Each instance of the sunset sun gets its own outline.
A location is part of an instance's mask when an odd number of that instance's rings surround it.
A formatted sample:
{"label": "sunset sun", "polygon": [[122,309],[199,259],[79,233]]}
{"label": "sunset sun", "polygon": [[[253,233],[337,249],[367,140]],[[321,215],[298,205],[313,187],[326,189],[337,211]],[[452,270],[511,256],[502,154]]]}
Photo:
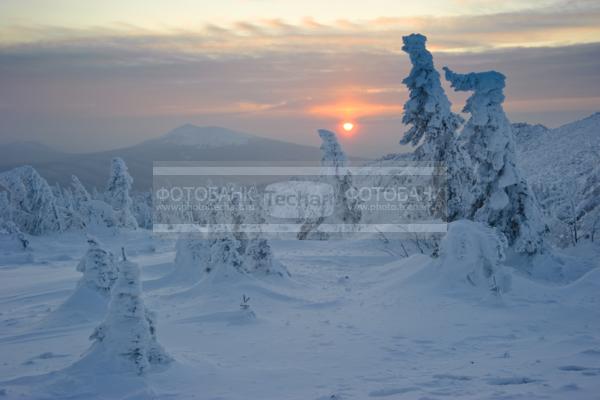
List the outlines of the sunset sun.
{"label": "sunset sun", "polygon": [[344,122],[342,126],[345,132],[351,132],[354,128],[354,124],[350,122]]}

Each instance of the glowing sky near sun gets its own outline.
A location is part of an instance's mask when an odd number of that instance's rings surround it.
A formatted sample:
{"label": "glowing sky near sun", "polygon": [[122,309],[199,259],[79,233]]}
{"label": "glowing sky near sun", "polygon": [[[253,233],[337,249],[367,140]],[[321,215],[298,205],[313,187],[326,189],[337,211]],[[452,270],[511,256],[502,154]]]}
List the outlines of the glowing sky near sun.
{"label": "glowing sky near sun", "polygon": [[[307,144],[318,144],[316,128],[329,128],[344,132],[343,123],[350,122],[355,125],[342,140],[350,153],[375,154],[398,150],[398,140],[405,127],[401,124],[402,107],[407,95],[402,79],[409,71],[408,57],[401,50],[401,36],[417,31],[426,34],[438,68],[447,65],[460,72],[496,69],[507,75],[506,109],[511,119],[557,125],[600,110],[600,2],[587,0],[492,1],[458,0],[408,1],[388,0],[355,1],[351,0],[216,0],[113,0],[93,1],[71,0],[0,0],[0,143],[16,140],[37,140],[70,150],[91,150],[123,146],[162,134],[180,124],[216,125]],[[465,96],[447,91],[456,112],[461,110]]]}

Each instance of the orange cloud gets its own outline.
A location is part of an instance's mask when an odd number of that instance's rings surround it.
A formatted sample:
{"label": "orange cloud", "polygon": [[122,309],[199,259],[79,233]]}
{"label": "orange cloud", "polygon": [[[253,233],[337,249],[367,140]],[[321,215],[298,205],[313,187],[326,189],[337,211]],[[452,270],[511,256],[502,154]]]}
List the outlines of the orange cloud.
{"label": "orange cloud", "polygon": [[352,119],[366,117],[392,115],[400,115],[403,111],[402,105],[396,104],[370,103],[358,101],[340,101],[342,102],[316,105],[308,108],[307,112],[312,115],[320,117],[333,118],[341,118]]}

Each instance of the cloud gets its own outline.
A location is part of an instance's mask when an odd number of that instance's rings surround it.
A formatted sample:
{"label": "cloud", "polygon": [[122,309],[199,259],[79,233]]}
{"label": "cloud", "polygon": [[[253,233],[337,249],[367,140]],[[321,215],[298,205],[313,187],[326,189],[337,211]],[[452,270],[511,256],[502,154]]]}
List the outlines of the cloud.
{"label": "cloud", "polygon": [[[333,127],[343,118],[355,118],[361,126],[361,133],[348,148],[382,153],[396,144],[403,127],[399,120],[407,94],[401,80],[409,71],[408,58],[400,50],[401,36],[416,30],[428,35],[437,68],[447,65],[460,72],[496,69],[508,76],[506,108],[512,118],[555,125],[600,109],[600,43],[591,43],[599,37],[598,8],[592,4],[582,8],[549,8],[521,14],[495,14],[484,16],[399,18],[380,18],[371,20],[322,22],[307,18],[295,24],[279,19],[260,20],[229,25],[209,25],[197,30],[173,30],[153,31],[127,25],[79,30],[41,26],[13,28],[11,39],[0,46],[0,141],[8,137],[58,137],[64,144],[73,144],[78,137],[100,137],[95,143],[124,144],[132,138],[155,136],[180,123],[191,122],[226,126],[299,142],[310,142],[314,128]],[[446,88],[456,111],[461,109],[465,97]],[[92,141],[80,139],[83,147]],[[546,46],[522,48],[541,43]]]}
{"label": "cloud", "polygon": [[600,4],[585,1],[573,3],[569,2],[523,11],[475,15],[447,16],[383,17],[367,20],[342,20],[326,23],[307,16],[295,24],[278,18],[235,22],[231,24],[209,24],[195,30],[173,29],[164,28],[152,30],[125,24],[79,29],[50,26],[8,26],[0,29],[0,48],[4,51],[14,51],[25,48],[41,50],[56,49],[77,49],[92,46],[97,48],[151,50],[167,53],[183,53],[189,55],[225,56],[230,55],[252,55],[276,52],[336,52],[345,51],[378,52],[399,52],[401,35],[416,31],[427,33],[432,50],[451,52],[480,51],[510,47],[522,47],[557,46],[596,42],[600,37]]}

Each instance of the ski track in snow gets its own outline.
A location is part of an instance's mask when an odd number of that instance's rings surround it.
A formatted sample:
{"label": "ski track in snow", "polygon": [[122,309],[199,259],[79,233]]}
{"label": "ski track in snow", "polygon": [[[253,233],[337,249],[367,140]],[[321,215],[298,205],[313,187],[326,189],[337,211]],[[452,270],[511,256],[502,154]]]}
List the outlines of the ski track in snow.
{"label": "ski track in snow", "polygon": [[[34,261],[25,265],[7,265],[0,268],[0,398],[90,399],[95,398],[256,399],[342,400],[347,399],[431,399],[454,398],[477,399],[594,399],[600,391],[600,282],[597,269],[570,285],[552,286],[517,278],[513,290],[500,300],[438,293],[430,286],[406,279],[428,261],[423,255],[402,260],[376,241],[290,241],[273,243],[278,258],[292,272],[292,278],[239,279],[227,284],[210,285],[203,281],[195,287],[152,287],[143,291],[147,307],[158,313],[158,340],[177,361],[167,369],[151,372],[144,378],[115,377],[104,371],[72,371],[69,367],[91,346],[88,338],[97,323],[69,324],[45,329],[43,323],[72,292],[80,276],[74,268],[86,249],[84,238],[71,234],[33,239]],[[141,231],[101,239],[114,251],[124,243],[134,261],[140,264],[145,281],[155,280],[169,272],[174,255],[171,242],[162,242]],[[238,308],[243,294],[249,297],[256,318],[249,318]],[[148,252],[151,242],[159,248],[156,252]]]}

